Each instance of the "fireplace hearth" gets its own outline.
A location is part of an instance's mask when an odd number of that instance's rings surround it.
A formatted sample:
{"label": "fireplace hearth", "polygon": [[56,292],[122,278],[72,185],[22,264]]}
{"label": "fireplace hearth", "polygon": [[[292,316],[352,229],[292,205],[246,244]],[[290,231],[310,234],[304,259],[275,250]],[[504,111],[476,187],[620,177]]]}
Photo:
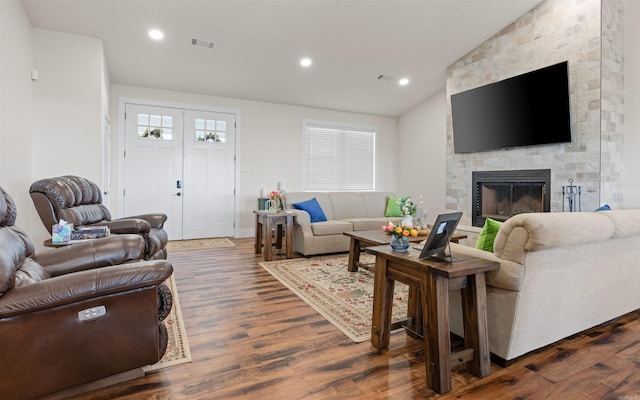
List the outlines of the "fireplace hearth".
{"label": "fireplace hearth", "polygon": [[538,170],[472,171],[472,225],[482,227],[487,217],[499,221],[504,221],[516,214],[534,212],[550,212],[550,195],[549,190],[551,169],[540,169]]}

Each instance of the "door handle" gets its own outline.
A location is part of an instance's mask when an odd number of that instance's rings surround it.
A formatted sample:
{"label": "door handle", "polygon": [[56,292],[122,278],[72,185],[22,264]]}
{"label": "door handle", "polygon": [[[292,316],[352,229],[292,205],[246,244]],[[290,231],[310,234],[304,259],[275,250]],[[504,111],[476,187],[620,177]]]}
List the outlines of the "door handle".
{"label": "door handle", "polygon": [[181,192],[177,192],[177,193],[173,195],[176,196],[180,197],[181,196]]}

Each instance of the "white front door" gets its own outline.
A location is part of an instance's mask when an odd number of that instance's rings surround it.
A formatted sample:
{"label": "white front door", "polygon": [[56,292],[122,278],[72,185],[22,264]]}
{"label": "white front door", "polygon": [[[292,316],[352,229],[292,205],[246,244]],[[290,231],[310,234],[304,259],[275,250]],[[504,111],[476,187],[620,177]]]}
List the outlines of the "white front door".
{"label": "white front door", "polygon": [[126,103],[125,110],[124,215],[157,212],[166,213],[168,217],[165,227],[171,240],[230,236],[234,234],[235,165],[236,115],[232,113],[224,113],[132,104]]}
{"label": "white front door", "polygon": [[166,213],[168,218],[164,226],[171,240],[182,239],[182,190],[177,187],[182,180],[183,154],[183,109],[150,106],[126,103],[125,112],[124,204],[123,211],[125,216],[148,213]]}
{"label": "white front door", "polygon": [[233,236],[234,226],[234,200],[235,114],[190,110],[185,110],[184,119],[184,154],[183,239]]}

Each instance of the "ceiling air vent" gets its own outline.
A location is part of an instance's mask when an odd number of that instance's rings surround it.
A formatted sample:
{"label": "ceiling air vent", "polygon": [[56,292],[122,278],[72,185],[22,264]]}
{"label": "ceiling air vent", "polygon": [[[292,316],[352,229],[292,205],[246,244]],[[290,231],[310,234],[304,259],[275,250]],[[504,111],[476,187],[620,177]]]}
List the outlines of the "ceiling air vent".
{"label": "ceiling air vent", "polygon": [[215,42],[196,38],[192,38],[191,43],[192,45],[206,48],[210,49],[214,49],[215,45]]}

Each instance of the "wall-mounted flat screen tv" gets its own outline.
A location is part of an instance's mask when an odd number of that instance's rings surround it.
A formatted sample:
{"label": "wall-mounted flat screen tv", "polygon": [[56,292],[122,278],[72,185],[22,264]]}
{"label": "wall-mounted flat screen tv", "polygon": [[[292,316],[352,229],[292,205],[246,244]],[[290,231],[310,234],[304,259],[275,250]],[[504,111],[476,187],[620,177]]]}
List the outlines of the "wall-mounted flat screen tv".
{"label": "wall-mounted flat screen tv", "polygon": [[497,82],[455,94],[451,96],[454,149],[455,153],[469,153],[524,146],[571,142],[568,72],[567,61]]}

